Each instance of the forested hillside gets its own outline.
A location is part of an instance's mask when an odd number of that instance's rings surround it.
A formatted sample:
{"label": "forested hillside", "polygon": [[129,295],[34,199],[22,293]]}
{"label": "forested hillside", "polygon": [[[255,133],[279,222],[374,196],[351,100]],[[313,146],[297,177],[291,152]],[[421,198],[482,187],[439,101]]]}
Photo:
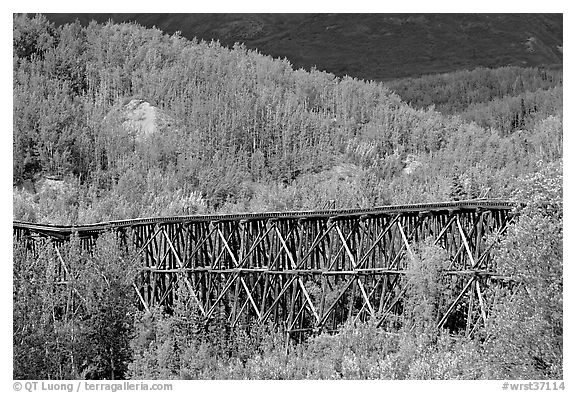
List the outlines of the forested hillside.
{"label": "forested hillside", "polygon": [[[280,335],[254,328],[250,334],[217,329],[203,336],[182,320],[194,321],[186,307],[158,320],[129,318],[138,315],[131,303],[131,266],[109,265],[111,260],[130,261],[129,255],[115,255],[113,239],[104,239],[93,256],[71,246],[70,255],[77,253],[76,268],[86,272],[79,290],[90,304],[68,320],[55,322],[44,292],[46,279],[41,270],[52,262],[49,248],[42,252],[31,271],[23,267],[32,262],[15,245],[14,280],[15,377],[26,378],[252,378],[562,378],[562,72],[514,67],[472,70],[383,83],[294,68],[288,60],[275,59],[237,45],[230,49],[213,42],[196,41],[131,24],[67,24],[57,28],[42,16],[15,16],[13,35],[13,147],[14,219],[43,223],[74,224],[148,216],[204,213],[319,209],[333,203],[337,207],[372,207],[378,205],[480,198],[512,198],[526,203],[522,217],[499,246],[500,263],[537,290],[504,302],[479,339],[455,343],[447,334],[437,337],[428,330],[404,332],[393,338],[371,326],[348,327],[334,337],[323,335],[293,350],[297,355],[288,359],[275,341]],[[357,366],[342,366],[354,358],[368,359]],[[534,270],[543,278],[537,283],[530,281]],[[51,343],[43,354],[31,349]],[[441,364],[443,369],[432,370],[430,364]],[[519,339],[514,333],[519,331],[528,332]]]}
{"label": "forested hillside", "polygon": [[[426,86],[440,86],[429,78],[397,82],[393,88],[406,98],[420,89],[429,95],[413,94],[426,101],[407,105],[385,85],[314,71],[294,70],[287,60],[275,60],[239,46],[230,51],[214,43],[196,42],[131,25],[92,24],[86,29],[75,23],[56,29],[42,17],[15,19],[14,46],[14,185],[36,182],[47,175],[63,177],[76,187],[53,188],[36,186],[57,199],[56,203],[44,203],[43,198],[16,193],[16,218],[42,222],[79,223],[162,214],[180,214],[207,211],[251,211],[320,208],[332,199],[340,207],[448,200],[455,181],[463,185],[463,197],[509,197],[519,177],[536,170],[539,162],[555,162],[562,157],[561,74],[531,69],[480,70],[443,76],[445,96]],[[126,125],[130,101],[142,100],[160,111],[166,119],[143,139]],[[466,108],[454,103],[454,97],[468,96]],[[427,106],[434,98],[445,115]],[[485,78],[493,88],[478,85]]]}

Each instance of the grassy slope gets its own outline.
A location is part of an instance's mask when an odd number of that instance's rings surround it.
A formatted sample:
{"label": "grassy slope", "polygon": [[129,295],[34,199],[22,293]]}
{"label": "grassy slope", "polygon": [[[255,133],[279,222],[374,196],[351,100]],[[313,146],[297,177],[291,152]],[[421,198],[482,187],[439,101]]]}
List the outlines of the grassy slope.
{"label": "grassy slope", "polygon": [[[479,66],[494,67],[509,65],[561,67],[563,38],[562,33],[563,18],[561,14],[428,14],[424,15],[384,14],[149,14],[48,14],[48,18],[60,25],[78,19],[84,24],[93,19],[102,22],[111,19],[117,22],[134,21],[149,27],[155,26],[168,33],[179,31],[187,38],[217,39],[225,45],[242,42],[248,47],[276,57],[287,57],[296,68],[313,66],[340,76],[347,74],[359,78],[381,80],[475,68]],[[530,37],[535,38],[528,44]]]}

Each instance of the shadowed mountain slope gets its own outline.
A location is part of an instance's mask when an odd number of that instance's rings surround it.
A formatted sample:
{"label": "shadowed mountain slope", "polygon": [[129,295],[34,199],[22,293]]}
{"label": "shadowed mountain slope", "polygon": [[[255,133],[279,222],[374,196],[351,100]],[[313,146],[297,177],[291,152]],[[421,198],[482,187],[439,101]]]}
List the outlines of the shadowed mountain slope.
{"label": "shadowed mountain slope", "polygon": [[179,31],[186,38],[213,39],[229,46],[241,41],[247,47],[275,57],[286,57],[297,68],[317,68],[340,76],[347,75],[365,79],[381,80],[448,72],[479,67],[495,67],[511,65],[527,67],[534,66],[561,67],[563,38],[562,32],[563,18],[561,14],[47,14],[48,19],[59,25],[77,20],[86,25],[90,20],[122,22],[132,21],[148,27],[155,26],[169,34]]}

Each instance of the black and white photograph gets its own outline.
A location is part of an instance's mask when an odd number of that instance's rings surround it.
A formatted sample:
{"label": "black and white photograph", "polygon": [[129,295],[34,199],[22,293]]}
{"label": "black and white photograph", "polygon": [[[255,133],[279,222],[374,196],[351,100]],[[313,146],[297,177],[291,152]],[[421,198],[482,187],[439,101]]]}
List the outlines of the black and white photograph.
{"label": "black and white photograph", "polygon": [[491,383],[486,391],[532,390],[569,391],[564,364],[563,167],[563,12],[527,13],[519,7],[516,13],[257,13],[12,13],[12,374],[11,391],[186,391],[178,380],[379,380],[382,393],[387,381],[462,380]]}

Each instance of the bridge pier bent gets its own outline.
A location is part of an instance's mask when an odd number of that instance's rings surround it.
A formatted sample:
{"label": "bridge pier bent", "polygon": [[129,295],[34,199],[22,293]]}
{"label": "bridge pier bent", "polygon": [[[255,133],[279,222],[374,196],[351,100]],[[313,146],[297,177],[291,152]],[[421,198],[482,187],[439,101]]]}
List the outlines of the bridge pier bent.
{"label": "bridge pier bent", "polygon": [[135,246],[141,269],[135,282],[135,298],[143,309],[158,305],[171,307],[180,287],[184,286],[203,318],[208,322],[216,313],[223,314],[232,326],[244,321],[278,324],[293,334],[312,331],[333,330],[346,320],[364,320],[377,318],[379,326],[397,326],[404,307],[404,296],[415,273],[409,264],[420,243],[425,241],[445,250],[446,259],[439,274],[449,288],[439,307],[438,326],[470,334],[487,318],[494,289],[504,279],[491,259],[492,235],[503,233],[513,217],[511,202],[495,200],[468,201],[392,206],[363,209],[191,216],[127,220],[73,227],[34,224],[14,221],[13,225],[15,241],[31,241],[44,238],[51,239],[57,248],[76,233],[84,247],[91,248],[100,234],[114,230],[124,243]]}

